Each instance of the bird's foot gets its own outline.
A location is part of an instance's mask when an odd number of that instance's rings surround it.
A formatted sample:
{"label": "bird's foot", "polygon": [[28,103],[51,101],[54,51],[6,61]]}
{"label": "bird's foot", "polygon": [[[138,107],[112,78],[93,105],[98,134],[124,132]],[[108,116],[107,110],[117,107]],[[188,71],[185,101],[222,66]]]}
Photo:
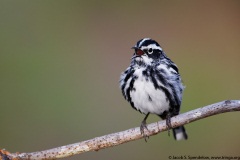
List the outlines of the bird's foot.
{"label": "bird's foot", "polygon": [[172,129],[171,121],[171,117],[169,113],[166,118],[166,123],[168,130],[168,136],[170,136],[170,129]]}
{"label": "bird's foot", "polygon": [[144,131],[145,128],[149,133],[149,131],[146,124],[146,120],[143,120],[140,127],[141,136],[142,134],[145,140],[146,143],[148,141],[146,140],[150,138],[149,137]]}

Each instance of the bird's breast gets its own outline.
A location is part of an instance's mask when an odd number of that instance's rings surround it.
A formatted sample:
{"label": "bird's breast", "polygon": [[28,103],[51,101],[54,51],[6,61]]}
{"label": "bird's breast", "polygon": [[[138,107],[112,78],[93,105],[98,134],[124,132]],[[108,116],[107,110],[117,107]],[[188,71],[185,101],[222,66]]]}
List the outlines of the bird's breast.
{"label": "bird's breast", "polygon": [[[168,111],[170,107],[169,105],[169,101],[166,96],[164,92],[164,91],[159,88],[156,88],[150,77],[145,77],[147,76],[143,74],[144,69],[139,69],[134,72],[135,80],[133,86],[134,89],[130,91],[130,94],[131,100],[134,104],[134,107],[138,110],[145,114],[150,113],[160,115],[165,111]],[[158,82],[157,80],[158,85],[164,87],[159,80]]]}

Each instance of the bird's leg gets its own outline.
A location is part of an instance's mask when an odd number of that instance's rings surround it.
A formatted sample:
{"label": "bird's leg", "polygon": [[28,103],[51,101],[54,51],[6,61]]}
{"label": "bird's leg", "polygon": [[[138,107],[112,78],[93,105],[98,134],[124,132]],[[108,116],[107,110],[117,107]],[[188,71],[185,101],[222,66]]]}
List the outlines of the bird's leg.
{"label": "bird's leg", "polygon": [[148,136],[144,133],[144,129],[147,129],[145,130],[149,131],[146,124],[146,121],[149,115],[149,113],[147,113],[141,124],[140,129],[141,134],[142,134],[146,142],[147,142],[147,138],[149,138],[149,136]]}
{"label": "bird's leg", "polygon": [[169,112],[166,116],[166,123],[168,130],[168,134],[170,137],[170,129],[172,128],[171,121],[171,114]]}

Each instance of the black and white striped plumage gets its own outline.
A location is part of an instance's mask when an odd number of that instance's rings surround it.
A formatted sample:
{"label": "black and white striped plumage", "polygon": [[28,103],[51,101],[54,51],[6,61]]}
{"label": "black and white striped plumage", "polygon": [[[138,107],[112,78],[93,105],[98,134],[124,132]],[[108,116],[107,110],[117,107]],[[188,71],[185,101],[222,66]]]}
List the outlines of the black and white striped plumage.
{"label": "black and white striped plumage", "polygon": [[[146,120],[149,114],[155,114],[166,120],[168,128],[171,128],[171,124],[170,119],[171,117],[179,114],[182,98],[182,93],[184,88],[182,84],[181,78],[179,74],[177,66],[169,59],[163,51],[159,44],[155,41],[149,38],[144,38],[137,42],[137,43],[133,48],[135,52],[131,60],[130,66],[121,74],[120,81],[120,86],[124,97],[131,105],[135,109],[146,115],[142,123],[140,128],[142,133],[146,141],[146,137],[144,133],[144,128],[147,129],[146,124]],[[172,129],[173,133],[176,140],[187,139],[187,135],[183,126]]]}

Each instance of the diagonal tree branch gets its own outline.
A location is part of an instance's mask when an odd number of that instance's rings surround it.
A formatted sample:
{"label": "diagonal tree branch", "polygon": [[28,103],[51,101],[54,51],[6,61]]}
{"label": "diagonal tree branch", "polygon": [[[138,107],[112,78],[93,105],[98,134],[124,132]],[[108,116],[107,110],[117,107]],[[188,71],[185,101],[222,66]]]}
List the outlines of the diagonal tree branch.
{"label": "diagonal tree branch", "polygon": [[[5,150],[0,150],[0,160],[23,160],[27,159],[29,160],[36,159],[34,160],[45,159],[54,159],[68,157],[74,155],[79,154],[90,151],[98,151],[98,150],[118,145],[132,141],[143,138],[140,132],[140,128],[136,127],[123,131],[98,137],[88,140],[77,143],[42,151],[29,153],[10,153]],[[240,100],[227,100],[217,103],[213,104],[200,108],[193,110],[171,118],[172,127],[174,128],[201,119],[214,115],[222,113],[236,111],[240,111]],[[145,133],[149,136],[155,135],[168,129],[166,125],[166,121],[161,121],[153,123],[148,125],[149,131]]]}

